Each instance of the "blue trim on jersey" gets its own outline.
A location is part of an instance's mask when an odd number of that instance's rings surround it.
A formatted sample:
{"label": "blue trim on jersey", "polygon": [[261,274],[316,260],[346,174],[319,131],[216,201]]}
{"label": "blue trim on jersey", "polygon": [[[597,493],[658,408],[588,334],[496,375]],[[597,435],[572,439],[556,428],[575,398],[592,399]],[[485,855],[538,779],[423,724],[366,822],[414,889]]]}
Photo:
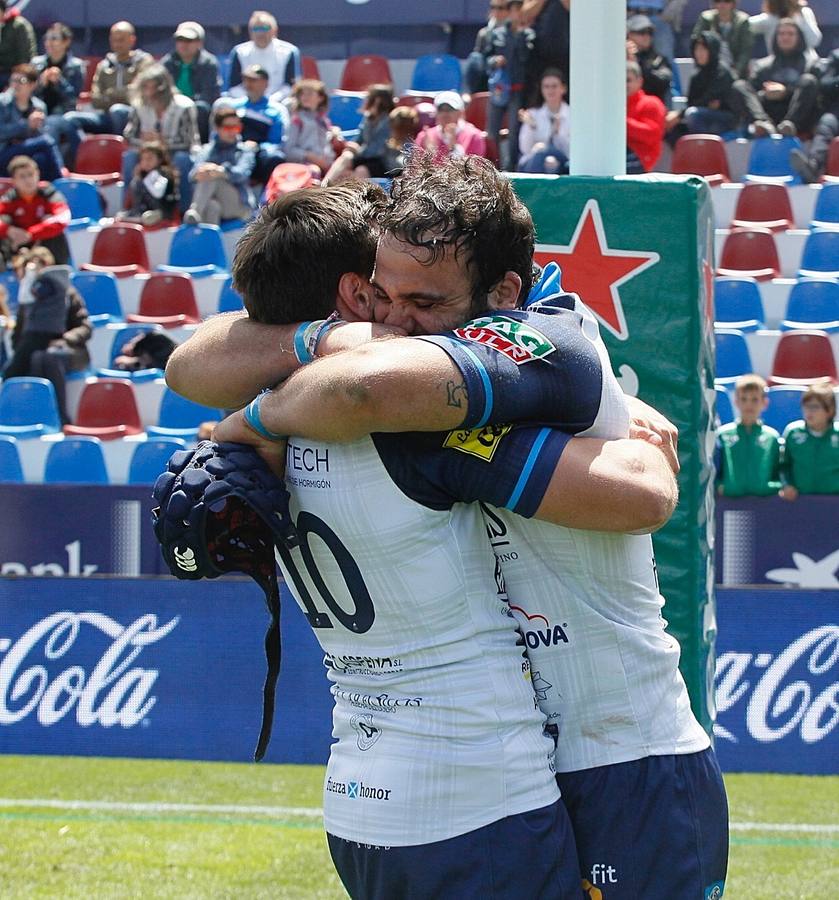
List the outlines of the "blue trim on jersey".
{"label": "blue trim on jersey", "polygon": [[535,466],[540,452],[546,441],[551,433],[551,429],[543,428],[534,441],[519,477],[516,485],[510,497],[505,506],[508,509],[515,512],[522,495]]}
{"label": "blue trim on jersey", "polygon": [[466,353],[476,366],[484,389],[484,410],[480,418],[472,427],[479,428],[484,427],[488,422],[493,409],[494,401],[494,396],[492,383],[487,369],[479,358],[465,342],[457,339],[451,339],[456,343],[462,347],[464,353]]}

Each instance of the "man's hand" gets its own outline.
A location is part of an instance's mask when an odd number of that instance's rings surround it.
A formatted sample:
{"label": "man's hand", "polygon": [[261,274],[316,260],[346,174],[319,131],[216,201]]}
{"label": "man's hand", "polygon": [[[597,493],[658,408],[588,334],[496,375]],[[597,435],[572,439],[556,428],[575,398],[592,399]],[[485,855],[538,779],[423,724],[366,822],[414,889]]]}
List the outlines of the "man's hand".
{"label": "man's hand", "polygon": [[678,474],[680,467],[678,456],[678,430],[675,425],[654,408],[635,397],[626,397],[631,420],[630,429],[630,438],[644,440],[661,450],[674,474]]}
{"label": "man's hand", "polygon": [[31,243],[32,239],[28,231],[27,230],[14,225],[10,225],[7,232],[7,235],[15,250],[24,245]]}
{"label": "man's hand", "polygon": [[35,109],[28,116],[27,121],[29,130],[35,132],[42,130],[45,120],[45,115],[43,111]]}
{"label": "man's hand", "polygon": [[281,478],[285,476],[286,441],[271,441],[263,437],[248,426],[246,422],[242,411],[237,411],[216,426],[213,433],[213,440],[220,443],[227,442],[244,444],[253,447],[266,462],[274,474]]}
{"label": "man's hand", "polygon": [[793,485],[784,485],[779,492],[780,497],[788,501],[796,501],[799,495],[799,491]]}

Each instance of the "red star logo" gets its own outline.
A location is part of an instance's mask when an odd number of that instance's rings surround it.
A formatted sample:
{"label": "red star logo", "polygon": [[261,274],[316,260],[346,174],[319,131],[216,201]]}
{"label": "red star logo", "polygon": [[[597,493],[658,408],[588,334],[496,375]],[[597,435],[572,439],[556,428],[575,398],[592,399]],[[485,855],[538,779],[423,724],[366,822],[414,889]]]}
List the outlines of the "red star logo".
{"label": "red star logo", "polygon": [[541,266],[554,260],[561,266],[563,288],[577,294],[611,333],[621,340],[626,340],[629,336],[619,290],[620,286],[660,260],[659,253],[611,249],[608,245],[598,202],[590,199],[583,210],[569,245],[537,245],[535,259]]}

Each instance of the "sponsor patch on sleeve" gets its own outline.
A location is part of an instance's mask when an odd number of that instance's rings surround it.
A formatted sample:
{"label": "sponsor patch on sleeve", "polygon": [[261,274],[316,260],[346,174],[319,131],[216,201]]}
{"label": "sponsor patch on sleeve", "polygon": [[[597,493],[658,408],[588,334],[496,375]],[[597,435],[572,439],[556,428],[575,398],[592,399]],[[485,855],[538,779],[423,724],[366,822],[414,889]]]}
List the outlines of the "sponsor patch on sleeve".
{"label": "sponsor patch on sleeve", "polygon": [[512,425],[489,425],[479,429],[450,431],[442,446],[467,453],[488,462],[492,460],[501,439],[512,430]]}
{"label": "sponsor patch on sleeve", "polygon": [[556,348],[544,334],[527,322],[523,322],[496,315],[475,319],[452,332],[458,337],[464,340],[482,344],[508,357],[518,366],[535,360],[542,359],[554,352]]}

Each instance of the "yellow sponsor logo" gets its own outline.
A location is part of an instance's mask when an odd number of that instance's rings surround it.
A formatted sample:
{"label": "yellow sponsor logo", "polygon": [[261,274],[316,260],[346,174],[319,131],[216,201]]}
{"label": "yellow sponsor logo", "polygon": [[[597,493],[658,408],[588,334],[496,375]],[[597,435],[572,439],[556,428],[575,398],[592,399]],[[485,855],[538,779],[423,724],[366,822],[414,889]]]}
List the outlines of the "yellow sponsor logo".
{"label": "yellow sponsor logo", "polygon": [[489,425],[479,429],[450,431],[444,442],[444,447],[461,451],[477,457],[488,462],[492,460],[501,439],[512,430],[512,425]]}

